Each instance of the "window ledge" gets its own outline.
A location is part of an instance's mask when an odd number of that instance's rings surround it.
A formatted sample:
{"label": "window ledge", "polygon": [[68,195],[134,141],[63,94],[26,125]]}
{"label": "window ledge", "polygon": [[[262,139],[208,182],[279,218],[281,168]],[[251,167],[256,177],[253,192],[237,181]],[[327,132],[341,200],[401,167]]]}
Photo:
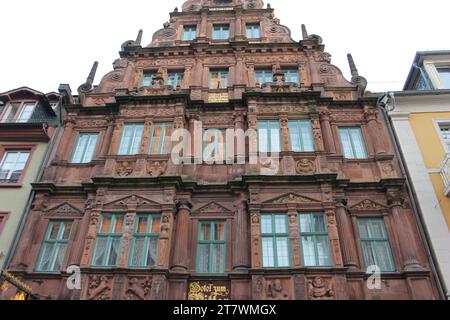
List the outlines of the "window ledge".
{"label": "window ledge", "polygon": [[23,184],[21,183],[0,183],[0,188],[4,189],[5,188],[22,188]]}

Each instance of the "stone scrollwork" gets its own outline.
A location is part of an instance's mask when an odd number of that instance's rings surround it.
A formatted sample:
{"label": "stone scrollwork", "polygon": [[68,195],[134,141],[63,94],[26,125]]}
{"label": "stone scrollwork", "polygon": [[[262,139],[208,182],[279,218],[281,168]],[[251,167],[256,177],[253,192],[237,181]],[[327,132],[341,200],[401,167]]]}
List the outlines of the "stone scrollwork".
{"label": "stone scrollwork", "polygon": [[316,166],[314,162],[314,161],[307,159],[302,159],[296,162],[296,171],[297,173],[302,175],[313,174],[316,172]]}
{"label": "stone scrollwork", "polygon": [[325,279],[321,277],[316,277],[316,278],[309,280],[308,283],[309,298],[312,300],[330,300],[334,299],[335,295],[335,293],[332,288],[330,281]]}
{"label": "stone scrollwork", "polygon": [[154,177],[158,177],[162,175],[166,172],[167,166],[167,162],[161,161],[151,161],[147,163],[147,172],[150,176]]}

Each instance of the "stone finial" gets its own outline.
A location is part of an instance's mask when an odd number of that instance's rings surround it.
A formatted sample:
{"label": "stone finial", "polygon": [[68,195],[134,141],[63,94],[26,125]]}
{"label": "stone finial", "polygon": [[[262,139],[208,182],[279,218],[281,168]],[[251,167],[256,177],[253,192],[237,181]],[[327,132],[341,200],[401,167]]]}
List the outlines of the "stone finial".
{"label": "stone finial", "polygon": [[305,24],[302,24],[301,26],[302,32],[302,36],[303,40],[307,40],[308,38],[308,34]]}
{"label": "stone finial", "polygon": [[138,32],[138,33],[135,43],[137,45],[141,45],[143,33],[143,31],[141,28]]}
{"label": "stone finial", "polygon": [[358,94],[360,97],[364,96],[366,87],[367,87],[367,81],[364,77],[360,76],[353,58],[351,54],[348,54],[347,56],[350,68],[351,74],[352,75],[351,82],[357,86]]}
{"label": "stone finial", "polygon": [[98,66],[98,62],[96,61],[95,61],[91,69],[87,79],[85,83],[78,88],[78,92],[87,92],[91,90],[95,77]]}

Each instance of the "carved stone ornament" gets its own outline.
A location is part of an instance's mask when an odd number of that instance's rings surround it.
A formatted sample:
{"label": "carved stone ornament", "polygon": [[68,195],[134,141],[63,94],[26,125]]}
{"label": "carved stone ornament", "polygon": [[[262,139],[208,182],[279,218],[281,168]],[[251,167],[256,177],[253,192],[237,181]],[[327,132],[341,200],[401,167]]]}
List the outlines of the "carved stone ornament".
{"label": "carved stone ornament", "polygon": [[304,196],[298,195],[299,194],[289,193],[291,194],[284,195],[280,197],[264,202],[266,203],[279,204],[300,203],[319,203],[320,201]]}
{"label": "carved stone ornament", "polygon": [[83,216],[83,212],[77,208],[67,202],[48,210],[43,214],[46,216],[71,216],[69,217],[78,216]]}
{"label": "carved stone ornament", "polygon": [[302,159],[296,162],[296,171],[297,173],[302,175],[313,174],[316,172],[316,166],[314,162],[314,161],[307,159]]}
{"label": "carved stone ornament", "polygon": [[150,176],[154,177],[158,177],[162,175],[166,172],[167,166],[167,162],[161,161],[151,161],[147,163],[147,172]]}
{"label": "carved stone ornament", "polygon": [[110,300],[111,298],[111,290],[110,281],[108,277],[106,276],[102,276],[94,275],[89,278],[88,293],[88,299],[91,300]]}
{"label": "carved stone ornament", "polygon": [[317,277],[313,279],[308,281],[308,290],[309,298],[312,300],[330,300],[334,299],[335,295],[330,282],[320,277]]}
{"label": "carved stone ornament", "polygon": [[275,279],[277,280],[272,280],[266,281],[266,297],[270,300],[289,300],[290,298],[288,293],[286,293],[283,287],[282,282],[280,279]]}
{"label": "carved stone ornament", "polygon": [[147,279],[130,278],[128,282],[128,289],[126,290],[125,299],[128,300],[146,300],[150,293],[152,284],[151,280]]}
{"label": "carved stone ornament", "polygon": [[367,199],[365,200],[364,200],[351,207],[350,209],[357,210],[381,210],[386,209],[386,206],[384,206],[371,200]]}
{"label": "carved stone ornament", "polygon": [[116,165],[116,174],[121,177],[126,177],[132,175],[133,172],[135,167],[135,162],[129,161],[124,161],[122,162],[117,162]]}

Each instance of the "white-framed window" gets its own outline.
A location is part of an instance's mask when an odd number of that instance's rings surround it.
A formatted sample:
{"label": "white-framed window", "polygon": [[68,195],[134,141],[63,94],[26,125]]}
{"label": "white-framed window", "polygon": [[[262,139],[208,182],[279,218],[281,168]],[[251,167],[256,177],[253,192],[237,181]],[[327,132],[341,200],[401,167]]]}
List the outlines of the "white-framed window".
{"label": "white-framed window", "polygon": [[98,133],[80,133],[78,138],[77,143],[72,156],[71,163],[88,163],[92,161],[95,151],[98,139]]}
{"label": "white-framed window", "polygon": [[0,122],[5,123],[25,123],[29,121],[34,111],[36,106],[36,102],[11,102],[6,105],[3,111],[0,115],[1,117]]}
{"label": "white-framed window", "polygon": [[444,89],[450,89],[450,67],[436,67],[437,73],[438,73],[441,84],[441,88]]}
{"label": "white-framed window", "polygon": [[196,36],[196,31],[197,27],[195,26],[184,26],[183,31],[183,41],[191,41],[195,40]]}
{"label": "white-framed window", "polygon": [[440,138],[444,146],[446,152],[449,153],[450,153],[450,121],[442,122],[438,121],[437,124],[439,132]]}
{"label": "white-framed window", "polygon": [[253,23],[249,24],[246,24],[246,37],[249,39],[258,39],[261,37],[260,26],[258,23]]}
{"label": "white-framed window", "polygon": [[311,121],[307,120],[289,120],[289,130],[291,142],[292,151],[297,152],[314,152],[314,145],[312,129]]}
{"label": "white-framed window", "polygon": [[229,25],[225,24],[221,25],[214,25],[213,28],[213,40],[228,40],[229,38],[230,33],[229,32]]}
{"label": "white-framed window", "polygon": [[365,144],[361,129],[360,127],[340,127],[339,130],[343,152],[346,159],[367,159],[367,153]]}
{"label": "white-framed window", "polygon": [[280,126],[278,120],[263,120],[258,122],[258,132],[259,152],[268,153],[277,153],[281,152],[281,143]]}
{"label": "white-framed window", "polygon": [[30,155],[30,150],[24,150],[18,151],[6,151],[0,163],[0,183],[16,183],[19,181],[27,162]]}
{"label": "white-framed window", "polygon": [[135,155],[139,153],[141,147],[142,137],[144,129],[144,124],[138,123],[134,123],[132,124],[128,124],[124,125],[120,144],[118,154],[121,155]]}

